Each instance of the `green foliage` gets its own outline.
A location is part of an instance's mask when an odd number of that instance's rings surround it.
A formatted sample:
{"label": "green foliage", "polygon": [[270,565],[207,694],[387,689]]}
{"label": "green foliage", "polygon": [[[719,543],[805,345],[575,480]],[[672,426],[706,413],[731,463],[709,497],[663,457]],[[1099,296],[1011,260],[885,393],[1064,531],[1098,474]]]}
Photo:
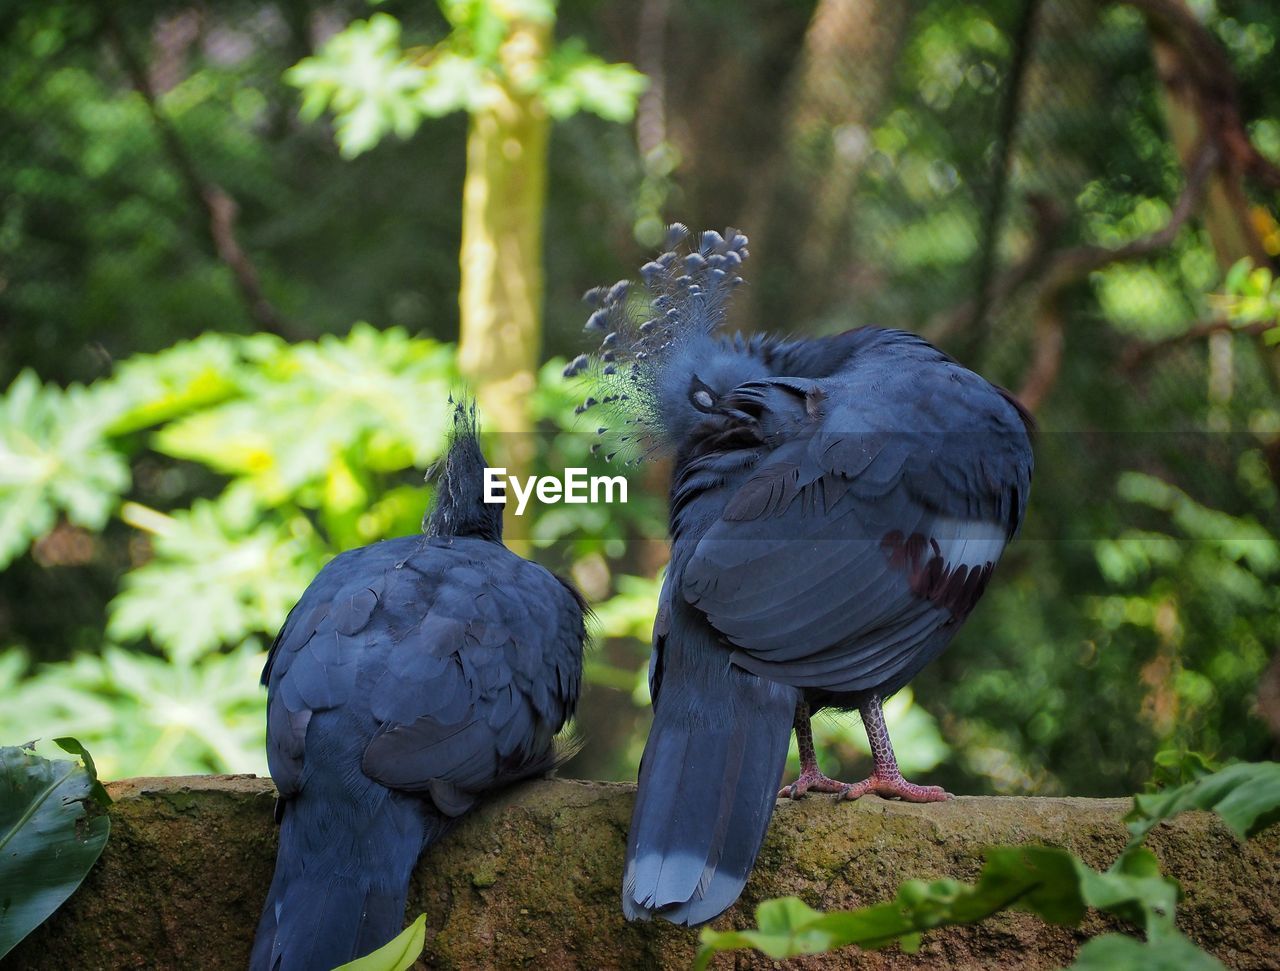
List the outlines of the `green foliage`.
{"label": "green foliage", "polygon": [[[117,507],[121,519],[146,537],[110,606],[102,652],[30,669],[25,651],[11,648],[0,657],[18,680],[0,717],[0,730],[21,737],[54,731],[78,734],[99,752],[107,772],[262,771],[263,694],[257,684],[263,647],[322,563],[341,549],[417,530],[429,499],[418,472],[438,456],[446,442],[442,408],[454,379],[450,347],[391,328],[381,332],[359,324],[345,337],[289,345],[267,334],[244,337],[210,334],[160,353],[135,357],[93,387],[62,392],[24,374],[0,404],[13,417],[42,416],[7,426],[11,442],[36,440],[24,428],[52,429],[50,472],[20,490],[0,492],[0,520],[27,523],[21,547],[53,527],[58,507],[74,521],[100,528],[129,482],[129,460],[181,459],[228,478],[216,498],[190,497],[190,506],[164,512],[132,499]],[[112,643],[144,642],[156,653],[123,650]],[[140,433],[155,452],[138,450]],[[101,468],[118,471],[115,475],[83,474]],[[31,515],[32,505],[49,507],[41,516]]]}
{"label": "green foliage", "polygon": [[1280,345],[1280,280],[1274,278],[1270,269],[1266,267],[1254,268],[1250,259],[1245,258],[1233,265],[1223,283],[1224,293],[1218,300],[1229,321],[1235,325],[1268,324],[1272,325],[1262,334],[1269,345]]}
{"label": "green foliage", "polygon": [[587,51],[584,42],[576,38],[565,41],[554,50],[548,60],[545,72],[536,84],[536,88],[549,114],[556,119],[567,118],[581,111],[589,112],[611,122],[622,123],[630,121],[634,114],[637,101],[647,85],[646,77],[625,64],[610,64]]}
{"label": "green foliage", "polygon": [[350,158],[368,151],[391,132],[403,139],[412,135],[424,119],[457,111],[474,112],[490,107],[503,96],[498,86],[509,81],[524,93],[537,93],[551,117],[562,119],[585,110],[613,122],[629,122],[646,79],[627,64],[610,64],[587,52],[584,42],[573,38],[553,50],[542,66],[528,77],[506,78],[499,54],[514,18],[554,25],[557,4],[543,0],[498,4],[490,0],[442,0],[440,7],[452,29],[446,38],[429,49],[403,49],[400,21],[379,11],[366,21],[356,21],[330,39],[319,53],[301,61],[286,73],[286,80],[303,91],[302,117],[315,121],[327,108],[336,116],[336,137],[343,155]]}
{"label": "green foliage", "polygon": [[1157,753],[1152,778],[1147,787],[1149,791],[1179,786],[1207,775],[1221,767],[1201,753],[1183,749],[1167,749]]}
{"label": "green foliage", "polygon": [[[1204,505],[1164,479],[1142,472],[1128,471],[1117,476],[1117,495],[1138,510],[1155,510],[1167,527],[1159,529],[1124,528],[1113,538],[1099,540],[1093,545],[1100,573],[1117,591],[1093,597],[1086,608],[1101,630],[1113,632],[1120,643],[1139,633],[1168,657],[1164,700],[1167,709],[1158,720],[1162,746],[1237,751],[1249,723],[1214,714],[1236,703],[1225,700],[1251,694],[1266,665],[1274,638],[1280,634],[1280,589],[1273,580],[1280,575],[1280,539],[1253,514],[1236,515]],[[1252,453],[1244,452],[1238,463],[1243,474]],[[1218,649],[1219,643],[1233,642],[1230,653]]]}
{"label": "green foliage", "polygon": [[122,590],[113,601],[106,635],[122,642],[150,637],[175,663],[188,664],[223,645],[239,643],[251,633],[269,631],[277,626],[315,574],[315,563],[323,557],[323,550],[303,516],[290,523],[277,523],[266,517],[249,488],[228,489],[217,501],[195,500],[190,510],[180,511],[170,518],[154,512],[146,522],[156,521],[152,560],[125,576]]}
{"label": "green foliage", "polygon": [[[78,415],[91,415],[93,434],[80,433],[80,449],[124,471],[124,479],[92,497],[134,532],[133,559],[108,607],[105,641],[98,650],[32,667],[28,649],[0,649],[0,675],[14,684],[0,713],[0,737],[73,732],[93,747],[108,774],[263,771],[264,694],[258,684],[264,648],[290,608],[327,559],[343,549],[418,530],[430,497],[420,475],[446,447],[445,401],[456,382],[450,345],[358,324],[345,336],[291,345],[265,333],[246,337],[214,334],[122,362],[112,375],[72,394],[25,377],[0,407],[12,411],[34,388],[59,407],[74,396]],[[538,510],[533,531],[551,565],[575,575],[590,573],[600,592],[599,635],[628,646],[626,668],[592,659],[587,677],[647,703],[644,660],[658,581],[624,574],[613,565],[638,534],[662,542],[663,503],[633,482],[632,503],[607,507],[546,506]],[[618,471],[589,453],[594,436],[583,433],[555,361],[543,370],[533,404],[541,427],[535,464],[543,474],[578,464],[598,473]],[[195,466],[218,487],[214,497],[180,493],[187,504],[165,510],[119,493],[129,484],[129,464],[171,463],[162,480]],[[20,513],[23,497],[0,492],[0,519]],[[56,503],[44,490],[30,489],[38,501]]]}
{"label": "green foliage", "polygon": [[264,745],[265,696],[258,682],[264,660],[262,641],[249,638],[238,646],[183,663],[109,645],[97,653],[81,653],[66,661],[41,665],[30,671],[25,651],[12,648],[0,652],[0,671],[15,675],[0,711],[0,737],[22,737],[36,731],[46,734],[74,732],[97,752],[101,770],[108,776],[192,774],[215,772],[266,772]]}
{"label": "green foliage", "polygon": [[984,853],[985,863],[973,886],[949,879],[904,882],[893,901],[846,912],[821,913],[794,897],[765,901],[756,910],[757,929],[742,931],[703,930],[695,968],[704,969],[717,952],[754,948],[775,959],[822,953],[851,944],[874,950],[896,942],[908,953],[917,950],[924,931],[951,925],[976,923],[1006,908],[1028,911],[1051,923],[1077,927],[1089,908],[1114,915],[1138,927],[1145,934],[1145,942],[1117,934],[1102,935],[1081,949],[1075,969],[1113,968],[1222,968],[1221,964],[1182,935],[1175,925],[1176,906],[1182,894],[1177,882],[1161,874],[1156,856],[1141,843],[1153,826],[1191,808],[1216,811],[1243,839],[1280,819],[1280,763],[1243,763],[1228,767],[1173,790],[1134,797],[1134,807],[1127,818],[1132,840],[1109,870],[1099,873],[1065,850],[1038,846],[990,848]]}
{"label": "green foliage", "polygon": [[706,968],[715,952],[753,947],[776,959],[824,952],[852,944],[874,950],[898,942],[906,952],[917,950],[922,932],[953,924],[972,923],[1013,905],[1037,914],[1056,924],[1077,924],[1085,910],[1076,859],[1064,851],[1042,847],[990,849],[976,885],[945,879],[932,881],[910,880],[902,885],[893,901],[848,912],[821,913],[794,897],[765,901],[756,910],[758,930],[720,932],[704,928],[695,969]]}
{"label": "green foliage", "polygon": [[73,523],[92,529],[101,529],[130,480],[127,462],[104,442],[105,415],[95,397],[76,385],[65,390],[42,384],[33,372],[23,371],[0,400],[0,569],[25,550],[31,541],[52,529],[60,512],[64,512]]}
{"label": "green foliage", "polygon": [[96,398],[111,417],[105,432],[113,437],[153,427],[197,410],[210,407],[242,392],[242,381],[249,360],[271,353],[279,344],[274,338],[265,334],[250,338],[234,338],[220,333],[206,333],[193,340],[181,342],[157,354],[140,354],[121,362],[110,380],[95,387]]}
{"label": "green foliage", "polygon": [[94,761],[75,738],[58,738],[53,740],[65,751],[77,756],[79,761],[48,760],[36,755],[31,746],[0,748],[0,887],[5,888],[0,901],[0,959],[58,908],[76,890],[102,852],[110,832],[110,821],[104,809],[111,801],[97,777]]}
{"label": "green foliage", "polygon": [[1091,939],[1081,947],[1071,971],[1224,971],[1224,965],[1184,936],[1176,933],[1153,941],[1140,941],[1122,934],[1110,933]]}
{"label": "green foliage", "polygon": [[403,931],[389,942],[371,953],[339,966],[333,971],[406,971],[413,966],[425,946],[425,929],[426,915],[422,914]]}
{"label": "green foliage", "polygon": [[358,477],[364,469],[379,474],[424,464],[440,452],[445,433],[436,415],[453,379],[451,349],[427,340],[414,340],[397,327],[382,331],[358,323],[343,340],[331,337],[296,345],[257,346],[242,379],[241,392],[230,400],[180,418],[159,431],[153,441],[159,452],[199,462],[223,473],[242,478],[264,502],[278,503],[290,496],[309,508],[348,511],[372,504]]}
{"label": "green foliage", "polygon": [[[309,424],[328,392],[267,367],[289,353],[276,336],[249,337],[255,315],[209,233],[209,222],[93,3],[79,0],[17,5],[0,35],[0,390],[28,369],[56,415],[19,443],[39,457],[11,463],[13,422],[0,421],[0,684],[10,686],[0,721],[12,738],[92,724],[103,772],[260,770],[261,692],[252,681],[294,569],[318,569],[338,549],[416,528],[431,493],[421,484],[439,405],[425,393],[404,411],[425,438],[397,426],[384,441],[425,460],[371,471],[364,456],[375,448],[379,407],[351,425],[338,408]],[[1186,178],[1169,139],[1142,15],[1122,4],[1044,6],[1029,54],[1006,165],[997,142],[1025,4],[927,1],[871,42],[898,52],[888,77],[844,64],[818,81],[816,102],[792,98],[811,61],[801,52],[813,5],[779,4],[766,19],[715,2],[669,5],[662,108],[638,133],[580,115],[552,128],[546,246],[547,354],[577,354],[586,287],[618,277],[660,240],[667,219],[713,226],[746,205],[764,249],[736,308],[744,325],[805,335],[885,323],[936,334],[965,363],[1011,388],[1021,387],[1039,347],[1032,282],[981,320],[964,317],[984,286],[1030,260],[1039,246],[1123,245],[1165,224]],[[1225,279],[1201,219],[1152,258],[1111,265],[1058,295],[1066,339],[1058,382],[1041,411],[1031,518],[954,646],[914,681],[911,703],[890,723],[902,758],[954,791],[1118,795],[1149,784],[1152,756],[1162,749],[1255,760],[1273,751],[1260,681],[1279,643],[1276,355],[1252,335],[1274,333],[1275,278],[1242,264]],[[195,36],[185,7],[115,4],[116,24],[154,82],[159,112],[203,181],[221,186],[238,203],[233,230],[265,293],[292,331],[346,334],[352,320],[392,321],[447,341],[456,333],[459,193],[468,123],[462,116],[432,124],[430,139],[390,137],[436,114],[485,105],[507,28],[489,0],[384,6],[359,14],[356,49],[303,62],[319,70],[301,86],[310,113],[331,110],[338,124],[368,98],[354,142],[382,145],[347,162],[322,126],[293,122],[301,92],[280,78],[331,27],[333,9],[307,4],[206,6]],[[609,729],[583,725],[594,740],[577,771],[631,778],[645,729],[647,606],[665,557],[665,478],[660,461],[627,472],[633,500],[625,507],[550,507],[533,522],[539,557],[608,607],[583,718],[605,711]],[[549,112],[629,113],[635,73],[613,74],[618,91],[591,73],[639,23],[633,7],[503,2],[502,9],[548,24],[560,42],[528,80]],[[218,525],[208,542],[250,547],[284,570],[258,597],[244,586],[217,619],[218,637],[169,643],[182,612],[210,594],[190,556],[169,554],[161,530],[204,509],[221,525],[233,499],[258,508],[253,528]],[[1273,83],[1280,5],[1192,5],[1223,43],[1237,74],[1243,125],[1264,156],[1280,162],[1280,87]],[[594,435],[555,373],[539,378],[537,471],[613,471],[588,454]],[[822,717],[815,724],[826,767],[850,774],[863,768],[863,733],[853,718]],[[50,488],[14,483],[15,471],[55,467],[72,493],[86,491],[83,528]],[[235,729],[215,746],[189,729],[186,713],[211,696]],[[1249,184],[1249,215],[1266,251],[1280,252],[1274,199]],[[1125,368],[1128,342],[1179,337]],[[828,92],[859,112],[816,126]],[[310,451],[336,412],[346,437]],[[1198,323],[1229,320],[1234,330],[1204,342]],[[815,160],[789,187],[786,155]],[[194,581],[191,597],[161,576],[169,567]],[[827,261],[804,244],[832,228]],[[1065,218],[1051,235],[1037,213]]]}
{"label": "green foliage", "polygon": [[[415,132],[424,114],[444,112],[428,110],[439,93],[423,94],[429,88],[427,70],[404,59],[400,46],[401,22],[387,13],[376,13],[368,21],[356,21],[329,39],[318,55],[304,59],[286,73],[286,81],[303,90],[302,118],[315,121],[328,107],[337,119],[336,137],[345,157],[353,157],[372,147],[389,131],[405,139]],[[448,78],[452,61],[440,73]]]}
{"label": "green foliage", "polygon": [[1241,838],[1245,839],[1280,820],[1280,762],[1235,764],[1175,788],[1153,793],[1135,795],[1133,808],[1126,818],[1131,837],[1130,846],[1136,846],[1159,823],[1185,811],[1195,809],[1213,811]]}

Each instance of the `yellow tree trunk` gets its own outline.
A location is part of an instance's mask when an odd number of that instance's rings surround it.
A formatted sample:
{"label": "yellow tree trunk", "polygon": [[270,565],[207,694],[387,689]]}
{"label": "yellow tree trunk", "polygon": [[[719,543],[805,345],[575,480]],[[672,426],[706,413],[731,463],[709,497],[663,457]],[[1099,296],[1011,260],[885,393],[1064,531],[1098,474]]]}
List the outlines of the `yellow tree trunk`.
{"label": "yellow tree trunk", "polygon": [[[498,434],[490,442],[490,463],[506,467],[511,474],[528,475],[534,453],[530,405],[540,348],[543,289],[542,228],[546,189],[549,119],[529,80],[548,55],[552,25],[511,18],[509,34],[501,49],[502,78],[492,87],[492,103],[470,115],[464,188],[461,260],[459,368],[477,397],[485,429]],[[505,530],[518,552],[527,552],[528,528],[508,503]]]}

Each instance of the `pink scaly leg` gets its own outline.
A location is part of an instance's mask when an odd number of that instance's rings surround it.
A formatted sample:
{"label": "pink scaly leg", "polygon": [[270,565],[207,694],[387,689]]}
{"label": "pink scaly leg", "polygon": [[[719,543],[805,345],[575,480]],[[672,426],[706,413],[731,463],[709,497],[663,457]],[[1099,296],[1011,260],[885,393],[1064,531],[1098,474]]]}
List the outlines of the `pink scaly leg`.
{"label": "pink scaly leg", "polygon": [[920,786],[904,779],[897,764],[882,710],[882,703],[879,696],[874,695],[859,709],[873,756],[873,774],[861,782],[847,787],[839,798],[850,800],[856,799],[869,792],[873,792],[885,798],[897,798],[910,802],[936,802],[955,798],[939,786]]}
{"label": "pink scaly leg", "polygon": [[801,700],[796,707],[794,726],[797,738],[801,763],[801,773],[796,782],[784,787],[779,791],[778,796],[784,798],[799,799],[810,791],[825,793],[840,793],[849,788],[847,784],[826,777],[818,767],[811,726],[809,705]]}
{"label": "pink scaly leg", "polygon": [[897,764],[883,716],[881,698],[873,695],[860,710],[872,752],[874,769],[871,776],[856,784],[843,783],[826,777],[818,768],[811,730],[809,707],[803,702],[796,707],[795,726],[801,757],[801,774],[795,783],[782,789],[779,796],[797,799],[809,791],[833,793],[843,800],[853,800],[871,792],[886,798],[897,798],[910,802],[935,802],[953,798],[951,794],[936,786],[922,786],[911,783],[904,779]]}

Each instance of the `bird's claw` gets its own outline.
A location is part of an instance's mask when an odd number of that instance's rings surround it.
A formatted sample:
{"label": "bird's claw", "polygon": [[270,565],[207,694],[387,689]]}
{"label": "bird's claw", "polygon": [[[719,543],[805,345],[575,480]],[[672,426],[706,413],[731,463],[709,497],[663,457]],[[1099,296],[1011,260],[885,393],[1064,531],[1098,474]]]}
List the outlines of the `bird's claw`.
{"label": "bird's claw", "polygon": [[855,800],[869,793],[874,793],[886,799],[899,799],[905,802],[921,803],[940,802],[955,798],[953,794],[938,786],[922,786],[909,782],[899,774],[887,775],[875,774],[856,784],[844,784],[842,789],[838,794],[838,801]]}
{"label": "bird's claw", "polygon": [[848,788],[848,784],[831,779],[817,770],[802,772],[795,782],[782,788],[778,793],[778,797],[798,800],[810,792],[839,794],[844,790]]}

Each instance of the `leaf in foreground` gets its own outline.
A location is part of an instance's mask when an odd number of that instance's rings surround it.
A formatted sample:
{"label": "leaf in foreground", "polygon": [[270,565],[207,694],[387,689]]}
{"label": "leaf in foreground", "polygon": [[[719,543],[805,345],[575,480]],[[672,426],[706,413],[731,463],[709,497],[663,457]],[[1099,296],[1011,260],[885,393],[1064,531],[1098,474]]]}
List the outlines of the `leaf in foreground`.
{"label": "leaf in foreground", "polygon": [[794,897],[763,902],[757,909],[757,930],[719,932],[704,928],[695,968],[706,968],[715,952],[752,947],[775,959],[818,953],[853,944],[873,950],[898,941],[907,952],[918,948],[921,932],[948,925],[975,922],[1009,906],[1029,910],[1054,923],[1076,925],[1084,914],[1085,903],[1081,895],[1081,865],[1065,850],[1033,846],[990,849],[978,881],[972,886],[954,880],[906,881],[891,902],[845,912],[821,913]]}
{"label": "leaf in foreground", "polygon": [[110,800],[98,781],[92,761],[74,738],[57,739],[63,749],[81,756],[81,762],[47,760],[22,747],[0,747],[0,899],[0,958],[47,918],[77,889],[100,855],[108,837],[111,822],[102,807]]}
{"label": "leaf in foreground", "polygon": [[1130,846],[1136,845],[1159,823],[1187,810],[1213,810],[1240,838],[1248,838],[1280,819],[1280,762],[1234,764],[1182,786],[1155,793],[1135,795],[1133,810],[1125,817],[1131,835]]}
{"label": "leaf in foreground", "polygon": [[337,967],[334,971],[405,971],[413,965],[425,947],[425,925],[426,915],[422,914],[398,936],[373,952]]}
{"label": "leaf in foreground", "polygon": [[1102,935],[1083,944],[1069,971],[1225,971],[1224,967],[1216,958],[1202,950],[1179,932],[1147,942],[1116,933]]}

